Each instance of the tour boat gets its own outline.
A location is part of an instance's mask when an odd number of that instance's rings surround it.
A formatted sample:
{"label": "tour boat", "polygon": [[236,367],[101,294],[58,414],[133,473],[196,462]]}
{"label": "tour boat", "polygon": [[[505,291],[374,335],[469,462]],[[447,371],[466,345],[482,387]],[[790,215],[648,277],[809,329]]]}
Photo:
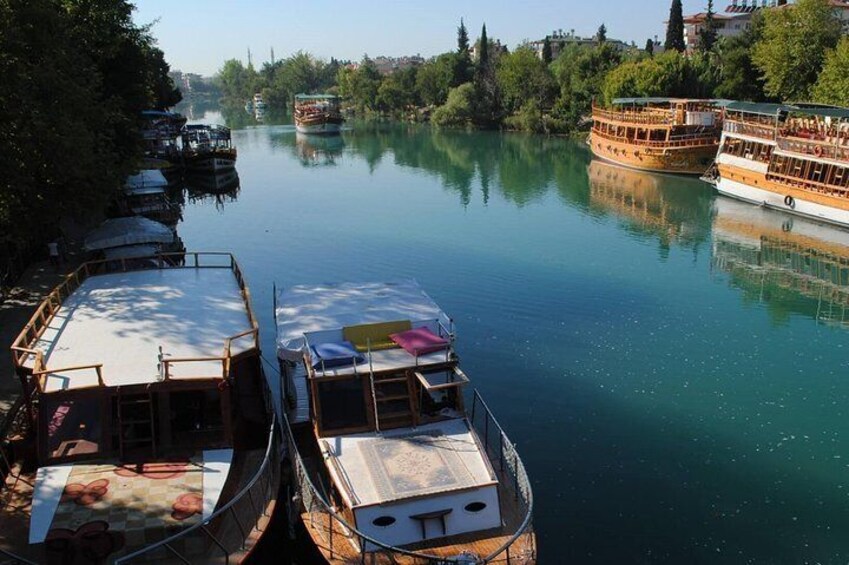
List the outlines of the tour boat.
{"label": "tour boat", "polygon": [[588,142],[592,152],[598,157],[628,167],[653,172],[700,175],[710,166],[718,148],[722,121],[722,101],[666,98],[621,98],[613,100],[611,109],[602,108],[594,104],[592,110],[592,127]]}
{"label": "tour boat", "polygon": [[344,119],[341,113],[339,96],[320,94],[313,95],[299,94],[295,96],[294,111],[294,119],[297,132],[315,134],[336,134],[340,132]]}
{"label": "tour boat", "polygon": [[[152,262],[151,258],[161,253],[166,253],[169,258],[178,258],[185,249],[182,241],[173,229],[163,224],[141,216],[132,216],[108,219],[95,229],[85,235],[83,249],[94,259],[103,259],[114,262],[147,263]],[[117,267],[117,263],[111,266]]]}
{"label": "tour boat", "polygon": [[467,409],[464,390],[470,381],[458,365],[452,321],[413,280],[384,283],[350,283],[291,287],[275,293],[278,354],[288,414],[285,421],[293,477],[290,516],[299,519],[327,563],[492,563],[527,564],[536,562],[536,543],[531,524],[533,494],[521,459],[477,392],[470,396],[471,408]]}
{"label": "tour boat", "polygon": [[849,226],[849,109],[812,105],[786,105],[740,102],[727,105],[721,145],[716,158],[716,166],[706,179],[714,183],[718,192],[747,202],[843,226]]}
{"label": "tour boat", "polygon": [[265,530],[275,504],[279,475],[279,436],[260,357],[258,327],[242,272],[231,254],[222,253],[188,253],[184,265],[175,268],[166,256],[157,255],[152,268],[108,270],[109,262],[85,263],[47,296],[12,345],[12,358],[23,392],[3,431],[3,505],[0,509],[0,556],[13,563],[128,563],[155,562],[210,563],[238,562],[250,552]]}
{"label": "tour boat", "polygon": [[166,191],[169,183],[160,169],[144,169],[126,179],[124,187],[117,200],[118,213],[125,216],[140,215],[171,226],[175,225],[181,217],[181,211],[179,206],[171,202]]}
{"label": "tour boat", "polygon": [[822,323],[844,327],[849,325],[849,231],[838,227],[796,216],[789,216],[773,210],[753,207],[736,199],[718,197],[714,204],[712,262],[713,272],[727,273],[732,284],[747,293],[747,300],[761,301],[774,304],[769,310],[784,320],[788,312],[794,312],[813,318]]}
{"label": "tour boat", "polygon": [[192,124],[185,127],[183,131],[183,155],[186,169],[190,171],[215,173],[234,169],[237,157],[237,150],[232,144],[230,128],[219,125],[206,125]]}
{"label": "tour boat", "polygon": [[148,110],[141,113],[143,124],[141,131],[146,156],[151,158],[164,160],[170,163],[179,163],[181,158],[180,151],[177,145],[177,140],[180,136],[181,132],[187,121],[186,117],[178,113],[155,110]]}

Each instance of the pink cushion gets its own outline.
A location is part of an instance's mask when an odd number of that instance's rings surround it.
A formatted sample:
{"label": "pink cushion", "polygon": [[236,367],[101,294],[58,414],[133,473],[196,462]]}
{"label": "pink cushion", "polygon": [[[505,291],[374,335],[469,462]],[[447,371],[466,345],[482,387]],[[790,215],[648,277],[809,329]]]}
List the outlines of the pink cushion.
{"label": "pink cushion", "polygon": [[417,356],[445,349],[449,346],[449,341],[436,335],[425,327],[421,327],[403,332],[388,335],[390,339],[399,346],[412,355]]}

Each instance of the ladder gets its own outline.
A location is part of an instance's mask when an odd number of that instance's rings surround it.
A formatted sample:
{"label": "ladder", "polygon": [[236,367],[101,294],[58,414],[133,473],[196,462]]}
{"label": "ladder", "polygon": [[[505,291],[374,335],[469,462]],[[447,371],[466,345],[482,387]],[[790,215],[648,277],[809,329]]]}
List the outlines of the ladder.
{"label": "ladder", "polygon": [[402,376],[395,375],[382,376],[372,375],[373,398],[375,405],[375,415],[378,431],[390,428],[402,427],[415,425],[415,416],[414,396],[411,386],[410,380],[406,374]]}
{"label": "ladder", "polygon": [[120,456],[122,461],[126,459],[128,450],[149,448],[151,456],[156,457],[155,424],[155,416],[153,396],[150,392],[126,394],[122,394],[119,386],[117,399],[118,433]]}

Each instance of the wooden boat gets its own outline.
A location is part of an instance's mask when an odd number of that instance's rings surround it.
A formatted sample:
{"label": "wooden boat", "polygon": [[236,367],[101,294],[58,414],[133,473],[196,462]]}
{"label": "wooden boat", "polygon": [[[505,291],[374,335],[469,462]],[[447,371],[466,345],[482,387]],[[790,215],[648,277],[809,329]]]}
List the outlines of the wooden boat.
{"label": "wooden boat", "polygon": [[275,504],[279,474],[279,437],[260,358],[257,323],[240,268],[231,255],[220,253],[189,253],[185,266],[172,267],[168,256],[156,255],[154,269],[108,271],[109,262],[86,263],[65,279],[38,308],[12,346],[12,358],[22,389],[22,398],[3,437],[4,504],[0,510],[0,554],[13,563],[131,563],[148,562],[213,563],[241,561],[261,537]]}
{"label": "wooden boat", "polygon": [[479,395],[474,392],[470,411],[465,408],[463,391],[470,381],[457,364],[452,320],[412,281],[389,283],[294,286],[275,294],[279,360],[289,412],[285,422],[296,495],[289,515],[300,518],[315,545],[327,563],[536,563],[536,545],[531,523],[532,491],[522,461]]}
{"label": "wooden boat", "polygon": [[232,144],[230,128],[219,125],[206,125],[192,124],[185,127],[183,131],[183,154],[186,170],[196,172],[209,172],[214,173],[234,169],[237,157],[237,150]]}
{"label": "wooden boat", "polygon": [[295,96],[294,111],[294,119],[297,132],[313,134],[338,134],[344,121],[341,113],[339,96],[320,94],[313,95],[299,94]]}
{"label": "wooden boat", "polygon": [[154,159],[160,159],[176,165],[181,164],[181,156],[177,141],[187,120],[185,116],[178,113],[155,110],[148,110],[141,113],[143,124],[141,131],[144,147],[145,156]]}
{"label": "wooden boat", "polygon": [[728,105],[722,135],[722,142],[716,157],[716,166],[706,180],[713,182],[721,194],[763,206],[842,226],[849,226],[849,109],[809,105],[787,105],[735,102]]}
{"label": "wooden boat", "polygon": [[143,216],[173,227],[181,218],[181,208],[170,200],[167,193],[168,182],[161,170],[157,169],[144,169],[127,178],[124,186],[117,199],[117,207],[118,215],[125,216]]}
{"label": "wooden boat", "polygon": [[718,148],[721,128],[722,114],[721,101],[665,98],[621,98],[613,101],[613,108],[607,109],[593,105],[592,114],[593,123],[588,143],[592,151],[597,157],[628,167],[653,172],[700,175],[710,166]]}

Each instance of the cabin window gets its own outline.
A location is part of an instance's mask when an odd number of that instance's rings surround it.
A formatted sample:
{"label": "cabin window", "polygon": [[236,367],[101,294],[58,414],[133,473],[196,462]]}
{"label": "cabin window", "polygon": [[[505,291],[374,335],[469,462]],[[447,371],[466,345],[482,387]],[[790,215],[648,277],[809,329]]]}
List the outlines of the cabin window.
{"label": "cabin window", "polygon": [[365,394],[363,380],[359,378],[317,383],[318,398],[321,412],[320,417],[322,430],[327,431],[362,428],[368,427],[369,423],[365,401]]}
{"label": "cabin window", "polygon": [[372,524],[377,527],[384,528],[388,527],[392,525],[396,522],[396,518],[389,516],[381,516],[372,520]]}
{"label": "cabin window", "polygon": [[101,419],[101,400],[97,397],[69,398],[65,395],[48,395],[41,396],[40,407],[41,416],[46,419],[48,457],[52,459],[96,454],[101,451],[102,424]]}
{"label": "cabin window", "polygon": [[171,432],[173,445],[181,447],[199,447],[218,444],[224,439],[224,429],[221,411],[221,402],[220,393],[217,387],[202,390],[176,391],[171,393],[170,398]]}
{"label": "cabin window", "polygon": [[486,502],[477,501],[468,504],[463,508],[466,512],[474,514],[482,512],[487,506]]}

